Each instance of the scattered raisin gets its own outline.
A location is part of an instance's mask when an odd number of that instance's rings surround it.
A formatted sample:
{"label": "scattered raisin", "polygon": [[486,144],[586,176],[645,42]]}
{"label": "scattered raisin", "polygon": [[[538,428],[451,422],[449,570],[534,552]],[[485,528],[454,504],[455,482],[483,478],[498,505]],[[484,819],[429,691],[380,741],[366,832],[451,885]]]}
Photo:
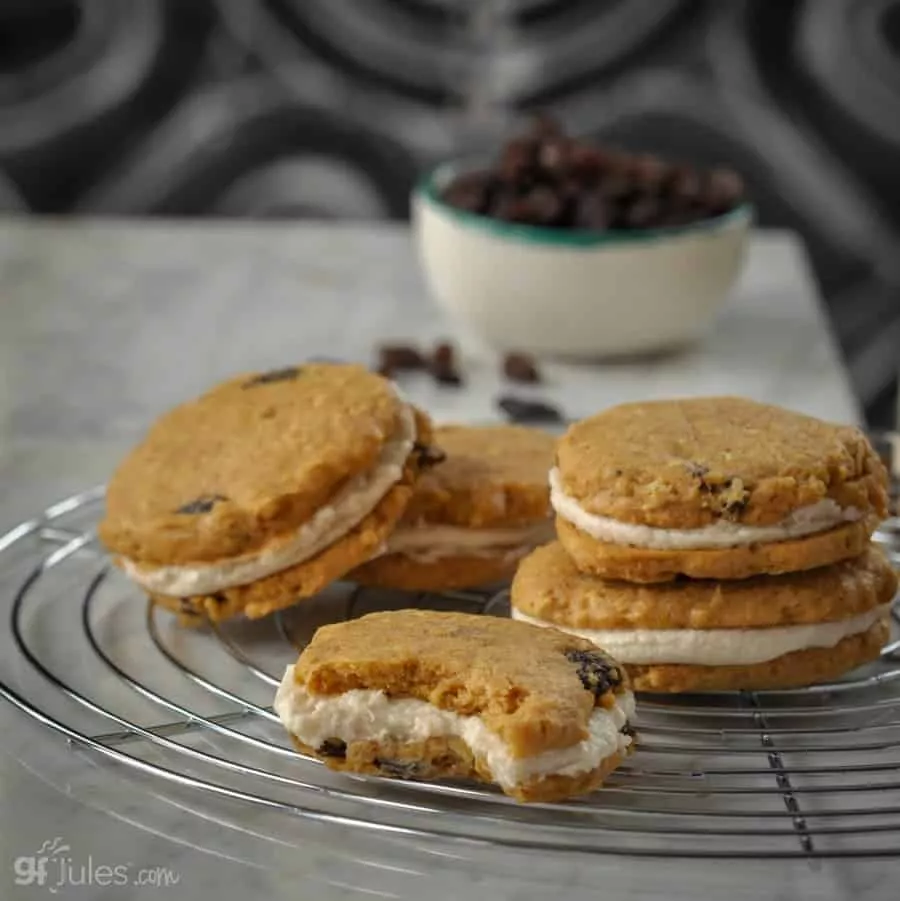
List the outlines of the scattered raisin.
{"label": "scattered raisin", "polygon": [[387,760],[376,758],[373,762],[384,774],[394,778],[407,779],[414,778],[421,773],[421,767],[419,763],[415,761]]}
{"label": "scattered raisin", "polygon": [[347,748],[346,742],[337,738],[328,738],[317,748],[317,753],[322,756],[340,759],[345,759]]}
{"label": "scattered raisin", "polygon": [[590,691],[597,699],[622,683],[622,674],[617,665],[599,651],[572,650],[565,653],[568,660],[578,665],[578,675],[585,689]]}
{"label": "scattered raisin", "polygon": [[537,383],[541,381],[539,372],[533,359],[526,354],[513,352],[506,355],[503,364],[504,375],[511,381],[525,383]]}
{"label": "scattered raisin", "polygon": [[295,379],[300,375],[301,369],[296,367],[286,367],[259,374],[244,383],[242,387],[246,389],[257,386],[267,384],[284,381],[290,381]]}
{"label": "scattered raisin", "polygon": [[456,354],[454,346],[447,341],[436,343],[429,364],[429,371],[433,378],[440,384],[454,386],[461,386],[463,381],[456,365]]}
{"label": "scattered raisin", "polygon": [[210,512],[216,503],[228,500],[225,496],[218,494],[213,494],[209,495],[202,495],[188,502],[177,508],[175,512],[179,514],[200,514]]}
{"label": "scattered raisin", "polygon": [[440,365],[447,365],[451,366],[455,364],[455,349],[452,343],[446,341],[442,341],[435,344],[432,356],[433,361]]}
{"label": "scattered raisin", "polygon": [[565,419],[557,408],[544,402],[526,399],[510,395],[502,395],[497,400],[497,404],[511,422],[524,424],[543,423],[562,423]]}
{"label": "scattered raisin", "polygon": [[390,375],[396,372],[421,370],[426,368],[427,362],[425,358],[417,348],[408,344],[386,344],[378,347],[378,371],[384,375]]}

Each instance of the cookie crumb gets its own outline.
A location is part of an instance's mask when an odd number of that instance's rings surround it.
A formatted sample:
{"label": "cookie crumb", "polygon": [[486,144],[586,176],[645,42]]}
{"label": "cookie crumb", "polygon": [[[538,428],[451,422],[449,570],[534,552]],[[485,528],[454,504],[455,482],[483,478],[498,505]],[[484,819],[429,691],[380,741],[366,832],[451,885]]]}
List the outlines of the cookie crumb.
{"label": "cookie crumb", "polygon": [[456,362],[456,351],[453,344],[447,341],[436,342],[428,367],[433,378],[440,384],[459,387],[464,383]]}
{"label": "cookie crumb", "polygon": [[383,344],[378,349],[378,357],[377,372],[388,377],[397,372],[424,370],[427,366],[427,361],[421,352],[411,344]]}

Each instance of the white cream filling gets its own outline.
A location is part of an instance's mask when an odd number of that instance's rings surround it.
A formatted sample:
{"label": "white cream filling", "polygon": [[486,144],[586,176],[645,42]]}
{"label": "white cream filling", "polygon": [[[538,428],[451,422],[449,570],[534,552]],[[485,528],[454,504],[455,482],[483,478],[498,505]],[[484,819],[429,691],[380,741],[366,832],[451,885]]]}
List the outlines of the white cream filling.
{"label": "white cream filling", "polygon": [[689,664],[711,666],[760,664],[791,652],[814,648],[833,648],[843,639],[866,631],[889,612],[888,605],[874,608],[855,617],[836,621],[765,628],[739,629],[594,629],[574,628],[530,616],[513,607],[512,618],[535,625],[555,628],[590,640],[623,664]]}
{"label": "white cream filling", "polygon": [[505,788],[511,788],[537,778],[552,775],[574,776],[595,769],[606,758],[629,747],[633,739],[620,731],[634,716],[634,697],[630,691],[619,694],[612,708],[595,708],[588,723],[588,736],[578,744],[528,757],[514,757],[505,742],[477,716],[466,716],[442,709],[424,701],[408,698],[392,699],[380,690],[352,690],[336,695],[313,695],[294,680],[294,666],[288,666],[275,697],[274,709],[287,730],[309,747],[318,748],[328,739],[339,739],[345,742],[374,741],[418,742],[437,737],[457,737],[462,739],[476,757],[486,763],[495,782]]}
{"label": "white cream filling", "polygon": [[352,478],[337,492],[329,505],[321,508],[287,541],[253,553],[209,563],[186,565],[146,566],[127,559],[122,560],[123,567],[131,578],[149,591],[176,597],[185,597],[210,593],[253,582],[308,560],[345,535],[365,518],[400,479],[416,438],[416,426],[412,409],[404,404],[398,433],[386,442],[373,468]]}
{"label": "white cream filling", "polygon": [[694,529],[666,529],[625,522],[587,511],[563,489],[558,468],[550,470],[551,503],[557,514],[583,532],[600,541],[613,544],[655,549],[694,549],[727,548],[783,541],[825,531],[844,522],[855,522],[863,516],[857,508],[842,508],[833,500],[828,498],[794,511],[785,519],[775,524],[764,526],[753,526],[725,521]]}
{"label": "white cream filling", "polygon": [[396,530],[389,538],[385,553],[401,554],[418,562],[429,563],[446,558],[459,556],[485,558],[498,558],[511,562],[524,556],[536,547],[550,541],[554,536],[553,524],[549,520],[535,524],[519,527],[480,529],[431,524],[405,527]]}

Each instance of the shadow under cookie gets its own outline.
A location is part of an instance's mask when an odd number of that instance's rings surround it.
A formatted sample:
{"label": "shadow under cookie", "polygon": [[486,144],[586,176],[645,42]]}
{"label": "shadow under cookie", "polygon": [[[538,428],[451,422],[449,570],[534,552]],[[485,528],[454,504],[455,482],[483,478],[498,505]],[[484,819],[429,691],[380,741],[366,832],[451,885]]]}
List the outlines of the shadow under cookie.
{"label": "shadow under cookie", "polygon": [[507,581],[515,572],[519,557],[476,557],[454,556],[431,561],[423,561],[401,554],[389,554],[377,558],[354,570],[348,578],[362,585],[409,591],[434,592],[480,587]]}

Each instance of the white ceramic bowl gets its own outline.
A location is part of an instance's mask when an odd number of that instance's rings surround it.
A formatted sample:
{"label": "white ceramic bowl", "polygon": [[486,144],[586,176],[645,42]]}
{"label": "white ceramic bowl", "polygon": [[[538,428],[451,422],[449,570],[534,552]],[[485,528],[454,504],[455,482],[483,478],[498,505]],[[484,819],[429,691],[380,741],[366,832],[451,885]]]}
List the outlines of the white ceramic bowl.
{"label": "white ceramic bowl", "polygon": [[413,199],[413,220],[418,248],[430,290],[440,306],[497,349],[522,351],[539,355],[590,358],[643,353],[678,347],[704,335],[710,328],[741,268],[753,208],[745,204],[726,214],[689,225],[634,231],[562,230],[503,222],[454,208],[439,200],[441,190],[460,168],[450,164],[438,168],[417,187]]}

